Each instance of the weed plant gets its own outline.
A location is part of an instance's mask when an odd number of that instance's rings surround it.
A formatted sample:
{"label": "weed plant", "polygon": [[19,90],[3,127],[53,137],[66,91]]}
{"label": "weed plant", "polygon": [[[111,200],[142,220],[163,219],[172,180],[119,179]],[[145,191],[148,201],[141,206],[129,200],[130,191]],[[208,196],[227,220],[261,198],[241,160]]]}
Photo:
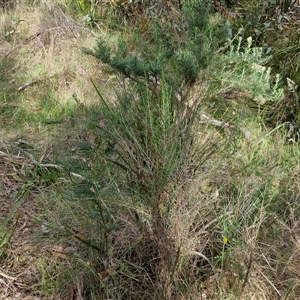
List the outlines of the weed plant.
{"label": "weed plant", "polygon": [[[200,71],[206,68],[215,45],[214,28],[209,23],[209,11],[202,1],[186,2],[184,6],[180,41],[169,25],[157,20],[151,26],[153,43],[139,37],[142,47],[132,56],[125,40],[120,40],[115,48],[100,39],[95,52],[88,52],[112,68],[120,77],[120,84],[116,91],[117,98],[113,102],[106,100],[97,87],[101,110],[97,156],[105,163],[108,180],[103,184],[98,181],[90,182],[89,191],[83,192],[87,197],[91,213],[99,217],[94,220],[102,233],[102,238],[94,243],[82,241],[98,252],[98,273],[103,274],[108,273],[109,281],[99,287],[98,293],[112,297],[137,297],[137,290],[141,293],[146,294],[135,284],[144,278],[145,290],[158,299],[170,299],[182,293],[189,293],[188,284],[195,285],[199,282],[189,275],[189,269],[192,263],[201,265],[193,271],[200,272],[205,277],[205,269],[209,273],[212,269],[209,259],[201,252],[206,251],[205,242],[198,244],[197,240],[203,233],[202,214],[209,214],[208,203],[197,192],[191,193],[193,176],[213,154],[217,146],[217,141],[213,134],[204,133],[200,140],[195,134],[202,126],[195,121],[201,107],[199,101],[195,101],[192,106],[187,104],[190,89],[196,81]],[[126,290],[118,290],[127,276],[130,283]],[[132,227],[132,232],[128,239],[124,241],[125,233]],[[200,223],[198,228],[192,228],[192,223]],[[201,12],[201,22],[197,17]],[[220,148],[223,141],[218,141]],[[110,186],[115,187],[115,191],[111,190]],[[119,287],[116,292],[113,286]],[[81,187],[78,183],[76,190]],[[112,263],[115,258],[118,262]]]}

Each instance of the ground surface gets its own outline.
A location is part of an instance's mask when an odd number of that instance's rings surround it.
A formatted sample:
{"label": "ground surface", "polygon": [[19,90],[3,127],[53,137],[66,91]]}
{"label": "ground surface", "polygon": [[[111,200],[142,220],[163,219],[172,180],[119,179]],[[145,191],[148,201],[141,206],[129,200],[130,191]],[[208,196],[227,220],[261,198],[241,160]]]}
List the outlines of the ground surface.
{"label": "ground surface", "polygon": [[[40,197],[39,193],[32,183],[26,182],[22,179],[22,168],[17,164],[16,157],[12,163],[11,157],[7,156],[0,152],[0,194],[0,224],[6,224],[0,232],[0,299],[11,300],[25,299],[29,300],[40,299],[62,299],[59,295],[55,296],[51,295],[53,289],[46,280],[48,273],[48,266],[55,262],[59,262],[67,267],[68,260],[67,247],[59,244],[55,245],[48,237],[49,231],[37,220],[42,213],[40,205]],[[72,287],[66,291],[63,299],[73,299],[72,294]]]}
{"label": "ground surface", "polygon": [[12,211],[16,210],[15,214],[5,227],[2,234],[8,233],[7,240],[12,232],[12,238],[6,241],[1,250],[0,263],[0,299],[40,299],[39,295],[33,296],[28,296],[36,294],[37,284],[39,283],[41,274],[37,267],[37,262],[39,258],[48,255],[46,245],[41,245],[41,240],[36,240],[37,228],[39,227],[35,222],[35,217],[39,212],[37,197],[34,192],[27,191],[21,196],[20,189],[23,185],[17,171],[11,161],[7,161],[8,157],[0,156],[0,190],[1,188],[0,200],[1,204],[0,215],[1,222],[4,222],[10,215]]}

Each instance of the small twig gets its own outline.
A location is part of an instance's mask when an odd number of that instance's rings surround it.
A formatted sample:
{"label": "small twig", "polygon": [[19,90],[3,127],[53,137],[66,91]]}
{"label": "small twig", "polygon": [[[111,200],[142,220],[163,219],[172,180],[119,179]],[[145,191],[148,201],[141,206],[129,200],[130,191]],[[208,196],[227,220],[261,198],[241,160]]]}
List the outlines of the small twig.
{"label": "small twig", "polygon": [[280,293],[280,292],[272,282],[263,272],[264,271],[258,270],[260,273],[264,278],[273,288],[280,297],[283,295]]}
{"label": "small twig", "polygon": [[73,28],[80,28],[85,30],[89,30],[88,29],[82,26],[78,25],[71,25],[67,26],[58,26],[50,28],[45,29],[38,32],[32,35],[24,40],[23,43],[27,43],[27,42],[32,40],[32,39],[36,38],[42,34],[45,33],[58,30],[67,30]]}
{"label": "small twig", "polygon": [[38,79],[31,82],[28,82],[23,85],[20,87],[18,89],[19,92],[26,89],[26,88],[34,85],[42,81],[40,80],[42,79]]}
{"label": "small twig", "polygon": [[214,268],[210,261],[207,257],[208,256],[206,256],[200,252],[196,251],[189,251],[188,254],[191,255],[197,255],[199,256],[208,262],[208,263],[211,267],[213,270]]}
{"label": "small twig", "polygon": [[70,172],[70,176],[71,175],[76,178],[82,179],[83,180],[87,180],[85,177],[79,174],[72,172]]}
{"label": "small twig", "polygon": [[228,123],[223,121],[219,121],[219,120],[213,118],[207,114],[203,112],[200,112],[200,116],[203,121],[210,124],[220,127],[222,127],[228,130],[233,128],[233,126]]}
{"label": "small twig", "polygon": [[0,276],[4,277],[4,278],[12,280],[16,280],[17,278],[12,277],[8,275],[7,275],[4,273],[0,271]]}
{"label": "small twig", "polygon": [[[230,132],[230,130],[234,128],[234,125],[232,125],[226,122],[220,121],[216,119],[213,118],[207,114],[203,112],[200,112],[200,116],[203,121],[202,122],[208,123],[213,125],[216,126],[224,128],[226,132]],[[238,127],[238,128],[244,135],[247,140],[249,140],[251,136],[251,134],[246,128],[242,127]]]}
{"label": "small twig", "polygon": [[[223,121],[220,121],[211,117],[211,116],[206,113],[200,111],[200,118],[202,119],[202,123],[207,123],[215,126],[224,128],[224,130],[228,133],[230,133],[230,130],[234,128],[235,126]],[[251,138],[251,134],[246,128],[242,127],[238,127],[238,128],[244,135],[247,140],[248,140]],[[180,94],[178,91],[176,91],[174,96],[179,102],[183,102],[186,104],[184,105],[189,105],[185,102],[184,102]],[[191,109],[193,109],[192,106]]]}
{"label": "small twig", "polygon": [[63,167],[55,164],[49,163],[45,164],[39,163],[38,165],[41,167],[47,168],[50,167],[55,168],[59,170],[64,171]]}

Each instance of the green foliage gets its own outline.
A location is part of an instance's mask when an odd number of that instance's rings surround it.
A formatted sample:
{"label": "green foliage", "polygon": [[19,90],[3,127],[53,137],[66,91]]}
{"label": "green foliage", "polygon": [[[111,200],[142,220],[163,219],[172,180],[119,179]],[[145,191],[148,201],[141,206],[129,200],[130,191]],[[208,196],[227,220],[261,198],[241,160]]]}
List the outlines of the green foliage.
{"label": "green foliage", "polygon": [[[149,89],[146,80],[141,80],[126,87],[117,93],[117,99],[112,103],[104,98],[98,89],[98,94],[101,101],[99,112],[102,122],[96,133],[101,139],[96,150],[97,162],[101,168],[96,168],[96,163],[92,164],[90,175],[93,181],[77,183],[74,191],[85,211],[89,210],[90,214],[85,216],[85,229],[90,223],[91,236],[96,237],[93,243],[87,245],[98,252],[94,256],[101,255],[101,260],[95,261],[92,268],[99,268],[101,274],[107,271],[107,254],[117,257],[124,257],[120,269],[116,272],[112,271],[107,282],[103,282],[101,291],[111,297],[130,295],[134,298],[139,288],[133,278],[143,278],[143,285],[147,285],[154,281],[156,298],[163,299],[173,294],[171,287],[181,292],[180,283],[185,277],[189,264],[184,250],[178,250],[181,237],[180,232],[170,231],[175,225],[173,218],[175,213],[193,206],[196,211],[207,203],[196,203],[196,196],[191,196],[192,201],[180,200],[178,189],[192,178],[194,173],[212,154],[216,148],[215,140],[211,137],[198,142],[193,132],[196,127],[195,121],[198,111],[196,105],[194,110],[174,99],[172,88],[165,79],[161,78],[159,90],[155,94]],[[134,287],[120,290],[122,281],[129,276]],[[125,238],[123,230],[128,228],[123,218],[127,219],[134,233]],[[190,224],[194,219],[184,220],[189,214],[184,214],[176,221]],[[109,252],[102,250],[106,240]],[[117,241],[121,239],[120,245],[111,240],[112,235]],[[151,284],[143,294],[150,293]],[[182,271],[181,262],[188,267]],[[156,261],[151,264],[149,257]],[[113,220],[122,219],[117,223]],[[167,239],[173,234],[172,240]],[[141,233],[144,238],[138,238]],[[162,274],[161,280],[157,274]],[[117,290],[111,287],[117,286]]]}
{"label": "green foliage", "polygon": [[[216,37],[218,31],[210,21],[208,1],[188,1],[183,4],[182,15],[176,28],[172,21],[157,17],[150,25],[147,36],[140,35],[137,31],[132,38],[138,43],[135,49],[129,46],[129,39],[119,39],[115,45],[101,38],[94,52],[87,51],[109,66],[111,70],[119,75],[121,87],[116,89],[116,101],[108,101],[95,85],[100,101],[101,124],[96,133],[102,138],[96,152],[108,165],[109,178],[113,178],[116,191],[111,190],[110,199],[121,198],[121,203],[112,202],[117,210],[113,210],[105,187],[99,189],[94,202],[106,204],[94,207],[94,214],[101,224],[99,228],[106,227],[104,240],[109,240],[108,224],[112,222],[112,215],[119,215],[124,206],[131,221],[143,234],[152,246],[147,255],[155,257],[157,271],[147,271],[154,268],[142,257],[134,263],[142,268],[135,273],[148,274],[157,285],[156,296],[161,299],[168,299],[175,293],[173,289],[180,290],[181,282],[186,274],[187,269],[180,269],[181,263],[188,267],[189,263],[185,253],[179,246],[181,238],[185,238],[174,227],[173,214],[194,205],[195,198],[191,197],[191,202],[184,203],[175,199],[179,188],[192,179],[201,165],[216,151],[216,142],[213,137],[199,141],[194,131],[201,127],[196,122],[200,107],[200,101],[195,101],[190,107],[187,103],[190,90],[198,79],[200,71],[206,69],[217,44]],[[134,247],[114,250],[131,253],[140,252],[143,241],[133,238]],[[79,189],[89,197],[91,188]],[[185,221],[183,216],[177,216],[188,228],[189,221]],[[110,292],[111,284],[106,284],[105,289]],[[120,228],[114,233],[118,236],[122,230]],[[162,274],[160,280],[156,273]],[[221,149],[222,141],[218,141]],[[102,193],[105,189],[106,197]],[[104,208],[105,215],[100,208]],[[110,247],[117,247],[113,243]],[[113,295],[112,290],[109,295]]]}
{"label": "green foliage", "polygon": [[116,27],[122,26],[124,25],[137,26],[142,29],[147,22],[152,19],[158,17],[164,17],[173,15],[175,18],[182,6],[182,1],[178,0],[171,0],[167,2],[166,1],[146,0],[129,1],[125,0],[116,0],[114,1],[109,1],[108,6],[108,10],[107,15],[111,16],[114,19],[109,22],[111,26]]}
{"label": "green foliage", "polygon": [[267,60],[263,55],[263,49],[260,47],[253,47],[253,41],[251,37],[248,37],[246,45],[242,46],[242,38],[238,38],[238,43],[234,45],[230,42],[230,52],[225,55],[221,55],[215,60],[214,70],[219,65],[223,66],[222,70],[216,74],[216,79],[219,79],[225,89],[229,87],[239,89],[251,93],[253,101],[260,105],[270,102],[276,103],[282,101],[284,97],[284,92],[282,85],[280,74],[271,75],[271,68],[265,66]]}
{"label": "green foliage", "polygon": [[[194,118],[197,113],[197,109],[193,111],[187,106],[176,103],[172,94],[172,90],[164,79],[162,79],[159,94],[153,94],[148,90],[147,85],[140,82],[133,87],[118,95],[118,103],[110,108],[111,104],[104,102],[103,113],[107,124],[103,130],[104,136],[109,144],[113,146],[112,156],[106,155],[109,161],[116,163],[131,176],[131,180],[137,184],[136,189],[141,192],[143,190],[150,193],[155,189],[159,192],[162,188],[183,172],[181,168],[188,165],[189,158],[193,150],[191,147],[194,143],[192,134]],[[117,152],[117,161],[113,158]]]}
{"label": "green foliage", "polygon": [[149,81],[153,76],[156,81],[163,76],[168,83],[175,90],[180,88],[184,89],[181,85],[190,86],[197,80],[200,70],[205,69],[212,58],[217,45],[217,40],[225,31],[217,29],[217,24],[213,24],[209,17],[209,3],[205,1],[196,1],[190,2],[184,2],[179,21],[175,24],[171,17],[168,19],[156,17],[150,23],[147,35],[141,35],[137,32],[135,38],[135,42],[139,45],[138,49],[129,50],[128,43],[120,39],[117,45],[111,45],[106,41],[100,39],[94,52],[88,51],[88,53],[94,55],[104,63],[110,66],[113,70],[122,74],[126,77],[136,80],[147,78]]}
{"label": "green foliage", "polygon": [[15,216],[11,214],[9,216],[8,215],[2,224],[0,224],[0,260],[5,251],[5,250],[14,234],[17,226],[18,224],[18,220],[16,220],[12,227],[13,228],[7,228],[7,223]]}
{"label": "green foliage", "polygon": [[[299,126],[299,89],[296,83],[299,81],[298,63],[299,65],[298,46],[299,36],[297,32],[297,28],[298,11],[296,1],[288,0],[284,1],[259,1],[255,3],[252,1],[233,3],[235,14],[229,14],[226,22],[228,31],[229,38],[236,38],[238,35],[244,39],[251,37],[253,41],[253,46],[259,46],[262,50],[262,54],[268,58],[264,64],[271,68],[270,72],[274,85],[279,83],[281,88],[285,90],[285,96],[279,101],[266,103],[264,120],[268,125],[274,128],[279,124],[289,123],[294,129],[292,135],[296,137]],[[276,73],[280,74],[280,82],[277,82]]]}
{"label": "green foliage", "polygon": [[[108,123],[103,130],[110,144],[114,146],[119,156],[117,164],[133,176],[133,181],[139,184],[137,191],[144,190],[156,195],[161,192],[162,187],[173,181],[181,173],[180,166],[188,163],[188,158],[191,154],[189,148],[193,143],[192,133],[194,120],[200,106],[196,102],[192,110],[186,103],[189,91],[197,79],[200,71],[206,68],[211,58],[216,45],[216,37],[219,32],[209,18],[209,3],[205,1],[184,1],[178,24],[172,24],[173,20],[158,17],[153,18],[146,36],[135,33],[134,39],[138,46],[136,49],[130,49],[129,42],[120,38],[115,46],[102,39],[99,40],[96,49],[88,52],[98,58],[124,79],[129,79],[130,85],[124,84],[123,90],[117,93],[117,102],[115,106],[103,99],[102,94],[98,91],[99,96],[102,101],[104,118]],[[153,188],[158,189],[153,193]],[[112,161],[117,162],[113,159],[108,158]]]}

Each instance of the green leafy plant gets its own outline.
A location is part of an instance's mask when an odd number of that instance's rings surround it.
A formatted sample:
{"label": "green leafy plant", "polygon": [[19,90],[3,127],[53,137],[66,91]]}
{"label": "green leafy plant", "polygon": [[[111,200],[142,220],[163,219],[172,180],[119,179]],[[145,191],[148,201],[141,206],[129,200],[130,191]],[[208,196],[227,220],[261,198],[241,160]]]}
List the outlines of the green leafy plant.
{"label": "green leafy plant", "polygon": [[[156,296],[161,299],[168,299],[182,288],[180,283],[187,274],[189,253],[196,253],[209,265],[209,260],[206,256],[183,245],[188,234],[190,222],[180,215],[180,211],[195,208],[195,196],[186,202],[179,196],[181,189],[211,156],[216,149],[216,142],[213,136],[208,134],[200,141],[195,133],[204,128],[197,121],[201,104],[201,98],[188,105],[190,91],[196,82],[201,71],[207,67],[217,44],[215,39],[218,32],[210,22],[208,1],[185,1],[183,6],[180,27],[174,29],[173,25],[158,18],[153,22],[146,40],[141,36],[134,36],[141,46],[136,49],[130,49],[126,40],[120,39],[115,46],[100,39],[95,50],[86,52],[99,59],[120,76],[120,88],[116,88],[116,101],[107,100],[93,81],[100,100],[101,121],[97,134],[102,138],[97,152],[110,166],[111,172],[118,173],[114,180],[117,192],[113,194],[123,200],[117,206],[126,208],[125,214],[133,225],[144,237],[152,247],[147,250],[156,262],[154,266],[149,265],[141,255],[136,256],[141,259],[133,264],[146,264],[140,271],[124,270],[139,277],[142,269],[154,282],[156,287]],[[133,247],[118,250],[132,253],[138,253],[144,241],[134,238]],[[111,243],[112,252],[118,251],[117,244]],[[178,229],[174,225],[182,223],[182,228]],[[111,285],[107,284],[106,291],[110,290]],[[120,235],[121,229],[114,234]],[[199,217],[195,212],[195,219]],[[126,200],[126,205],[121,203]],[[219,146],[223,143],[219,140]],[[120,211],[116,210],[118,216]]]}
{"label": "green leafy plant", "polygon": [[94,52],[87,50],[87,53],[94,55],[104,63],[108,65],[115,71],[135,81],[146,79],[156,85],[162,76],[164,77],[170,87],[182,93],[183,103],[186,99],[185,92],[188,93],[188,89],[196,80],[200,71],[206,68],[212,57],[214,51],[218,45],[217,40],[223,35],[224,31],[219,29],[216,24],[212,23],[209,18],[209,3],[205,1],[185,1],[181,12],[182,18],[178,20],[178,24],[174,24],[172,19],[167,20],[156,18],[149,24],[149,29],[148,34],[144,37],[137,33],[132,39],[141,46],[137,49],[130,49],[128,42],[124,40],[120,39],[116,45],[112,45],[100,38],[98,44]]}
{"label": "green leafy plant", "polygon": [[[288,0],[286,1],[256,1],[256,3],[247,1],[247,3],[233,1],[232,6],[235,11],[234,15],[228,12],[226,24],[228,31],[228,35],[230,39],[238,37],[242,38],[244,44],[250,36],[253,42],[253,47],[261,47],[262,54],[266,59],[263,66],[270,67],[271,82],[286,92],[282,94],[281,101],[267,101],[265,109],[264,122],[275,129],[278,124],[288,124],[286,132],[294,139],[298,139],[299,117],[299,89],[296,83],[299,81],[298,69],[299,59],[298,35],[296,23],[297,21],[297,10],[296,1]],[[276,75],[281,78],[278,82]]]}
{"label": "green leafy plant", "polygon": [[94,25],[98,18],[99,18],[100,8],[103,4],[101,2],[101,5],[94,0],[78,0],[72,1],[68,0],[67,2],[66,0],[66,7],[72,11],[75,15],[83,16],[81,20],[85,23],[90,25]]}
{"label": "green leafy plant", "polygon": [[[138,184],[137,190],[152,194],[155,198],[153,209],[157,213],[159,197],[164,187],[181,173],[180,168],[184,163],[188,164],[188,157],[191,156],[189,149],[193,142],[193,122],[200,106],[196,101],[192,108],[187,103],[190,89],[196,81],[200,70],[206,67],[215,46],[215,35],[214,28],[209,19],[209,4],[205,1],[185,1],[182,10],[181,28],[174,29],[171,23],[158,19],[154,21],[150,28],[151,32],[146,39],[138,37],[141,46],[133,55],[125,41],[121,39],[115,47],[100,39],[95,51],[86,51],[108,65],[125,79],[129,79],[129,84],[124,83],[123,89],[117,92],[117,104],[109,104],[98,90],[98,94],[104,107],[104,118],[107,125],[103,129],[108,139],[108,143],[113,145],[118,155],[118,160],[109,159],[133,176],[132,180]],[[155,41],[153,43],[148,40],[149,36]]]}

